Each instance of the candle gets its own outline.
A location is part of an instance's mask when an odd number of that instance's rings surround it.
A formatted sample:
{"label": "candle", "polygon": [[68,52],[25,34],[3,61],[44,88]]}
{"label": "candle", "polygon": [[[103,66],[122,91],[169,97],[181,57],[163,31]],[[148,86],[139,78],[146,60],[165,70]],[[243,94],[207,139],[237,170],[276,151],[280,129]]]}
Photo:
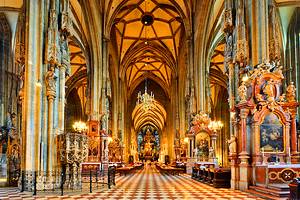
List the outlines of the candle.
{"label": "candle", "polygon": [[262,147],[262,157],[264,157],[264,147]]}
{"label": "candle", "polygon": [[288,157],[290,157],[291,156],[290,147],[288,149]]}

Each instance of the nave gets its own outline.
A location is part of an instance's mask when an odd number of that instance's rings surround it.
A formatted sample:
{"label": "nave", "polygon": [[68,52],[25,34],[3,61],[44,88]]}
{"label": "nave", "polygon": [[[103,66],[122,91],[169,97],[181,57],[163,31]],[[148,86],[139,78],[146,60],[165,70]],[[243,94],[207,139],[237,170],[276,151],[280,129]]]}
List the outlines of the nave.
{"label": "nave", "polygon": [[131,175],[123,176],[118,176],[116,179],[116,186],[109,190],[99,192],[76,195],[67,195],[63,197],[51,196],[44,197],[42,196],[33,197],[25,193],[20,193],[12,189],[8,190],[4,188],[0,188],[0,200],[33,199],[47,199],[51,200],[58,199],[199,199],[208,200],[218,199],[222,200],[229,199],[233,199],[237,200],[242,199],[261,199],[242,191],[220,188],[222,189],[216,189],[212,187],[193,180],[187,175],[174,176],[164,175],[160,174],[154,165],[147,165],[144,169]]}

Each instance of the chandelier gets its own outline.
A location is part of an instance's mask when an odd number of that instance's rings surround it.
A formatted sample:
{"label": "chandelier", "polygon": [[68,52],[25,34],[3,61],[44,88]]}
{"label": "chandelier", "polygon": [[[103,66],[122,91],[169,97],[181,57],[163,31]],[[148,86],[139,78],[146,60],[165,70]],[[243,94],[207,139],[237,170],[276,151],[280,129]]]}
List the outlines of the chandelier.
{"label": "chandelier", "polygon": [[216,132],[222,129],[223,125],[224,124],[220,121],[211,121],[209,125],[208,124],[208,128],[214,131],[215,132]]}
{"label": "chandelier", "polygon": [[154,94],[152,92],[149,94],[148,95],[147,88],[147,80],[146,78],[145,85],[145,90],[144,94],[141,94],[141,90],[138,94],[137,99],[137,106],[139,103],[142,107],[144,111],[148,111],[153,108],[154,104]]}
{"label": "chandelier", "polygon": [[73,128],[75,131],[79,133],[86,132],[88,128],[87,127],[85,123],[81,121],[78,121],[73,124]]}

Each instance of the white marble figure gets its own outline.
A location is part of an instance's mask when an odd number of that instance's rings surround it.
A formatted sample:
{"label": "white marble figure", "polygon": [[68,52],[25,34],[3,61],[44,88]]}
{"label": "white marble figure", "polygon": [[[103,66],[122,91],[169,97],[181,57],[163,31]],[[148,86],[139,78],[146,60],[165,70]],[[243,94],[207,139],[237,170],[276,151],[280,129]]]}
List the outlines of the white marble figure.
{"label": "white marble figure", "polygon": [[227,140],[227,142],[229,146],[229,150],[230,154],[235,154],[237,151],[237,145],[236,138],[233,134],[229,140]]}

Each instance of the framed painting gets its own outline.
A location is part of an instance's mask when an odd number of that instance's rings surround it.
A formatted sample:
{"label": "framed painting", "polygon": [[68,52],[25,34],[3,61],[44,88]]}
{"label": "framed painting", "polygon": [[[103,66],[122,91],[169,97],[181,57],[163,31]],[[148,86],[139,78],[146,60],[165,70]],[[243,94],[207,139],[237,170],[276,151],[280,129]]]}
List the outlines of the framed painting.
{"label": "framed painting", "polygon": [[283,152],[284,150],[284,145],[283,126],[278,117],[273,113],[269,113],[269,114],[265,116],[263,123],[260,126],[260,148],[265,152]]}

